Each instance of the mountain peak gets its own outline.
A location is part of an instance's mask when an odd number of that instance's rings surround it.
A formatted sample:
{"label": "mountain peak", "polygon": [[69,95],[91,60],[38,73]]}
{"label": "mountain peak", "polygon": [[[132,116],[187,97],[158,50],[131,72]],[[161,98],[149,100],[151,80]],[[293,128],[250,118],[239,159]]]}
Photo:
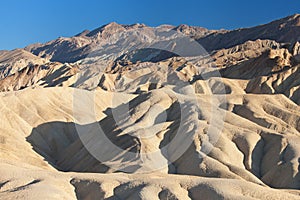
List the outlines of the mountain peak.
{"label": "mountain peak", "polygon": [[174,30],[182,33],[183,34],[194,37],[203,37],[205,35],[211,33],[209,32],[212,32],[207,29],[202,27],[195,26],[191,26],[184,24],[182,24],[178,26],[173,29]]}
{"label": "mountain peak", "polygon": [[74,36],[78,37],[81,36],[85,36],[91,32],[89,30],[85,30],[81,32],[78,34]]}
{"label": "mountain peak", "polygon": [[86,36],[91,37],[97,35],[101,35],[105,37],[109,35],[110,35],[123,31],[131,29],[134,29],[147,27],[145,24],[139,23],[129,25],[125,25],[119,24],[115,22],[111,22],[96,29],[87,34]]}
{"label": "mountain peak", "polygon": [[87,34],[88,37],[91,37],[96,35],[100,35],[104,34],[105,35],[109,33],[111,34],[121,31],[125,30],[125,28],[121,25],[115,22],[111,22],[96,29]]}
{"label": "mountain peak", "polygon": [[106,28],[117,27],[124,27],[122,25],[117,23],[118,22],[111,22],[103,26],[102,27],[102,28]]}

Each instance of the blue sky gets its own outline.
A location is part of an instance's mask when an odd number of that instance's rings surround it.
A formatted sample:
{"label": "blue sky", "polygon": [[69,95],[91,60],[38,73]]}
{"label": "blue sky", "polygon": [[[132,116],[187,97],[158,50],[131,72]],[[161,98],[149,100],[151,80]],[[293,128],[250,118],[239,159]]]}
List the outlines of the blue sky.
{"label": "blue sky", "polygon": [[192,0],[177,1],[175,0],[154,0],[150,1],[144,0],[128,0],[110,1],[92,0],[80,1],[74,0],[70,1],[64,0],[4,0],[0,2],[0,49],[7,49],[22,48],[29,44],[39,42],[45,42],[56,38],[60,36],[71,36],[80,32],[85,29],[93,29],[110,22],[114,21],[123,24],[144,23],[151,26],[156,26],[162,24],[170,24],[174,25],[185,24],[200,26],[212,29],[233,29],[241,27],[247,27],[266,23],[273,20],[300,12],[300,0],[254,0],[250,1],[242,0],[216,0],[212,1]]}

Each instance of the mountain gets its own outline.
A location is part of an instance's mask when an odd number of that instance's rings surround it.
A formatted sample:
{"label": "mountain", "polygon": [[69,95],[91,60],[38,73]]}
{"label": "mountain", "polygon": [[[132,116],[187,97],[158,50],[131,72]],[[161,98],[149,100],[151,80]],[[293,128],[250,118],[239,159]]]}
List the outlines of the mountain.
{"label": "mountain", "polygon": [[[185,34],[188,36],[204,36],[216,31],[210,31],[204,28],[187,26],[188,25],[181,25],[177,27],[169,26],[162,26],[155,28],[149,27],[143,24],[121,25],[113,22],[91,31],[85,31],[70,38],[61,38],[42,44],[31,45],[25,48],[25,50],[29,51],[37,56],[50,59],[51,61],[66,62],[75,62],[84,58],[94,56],[92,52],[97,51],[98,56],[109,54],[111,57],[113,53],[119,56],[131,49],[141,49],[146,43],[150,45],[153,44],[156,40],[161,42],[164,40],[169,40],[171,36],[178,32],[178,33]],[[140,37],[137,32],[142,32]],[[130,43],[134,40],[134,44]]]}
{"label": "mountain", "polygon": [[[53,61],[64,62],[75,62],[86,57],[92,53],[95,48],[99,51],[103,47],[119,43],[123,48],[129,45],[119,42],[127,38],[133,38],[134,30],[138,30],[151,38],[151,37],[166,28],[184,34],[193,38],[203,46],[205,50],[209,52],[225,48],[226,49],[246,42],[250,40],[253,41],[259,39],[267,39],[282,43],[288,43],[292,44],[299,40],[297,36],[300,32],[300,15],[296,14],[267,24],[249,28],[239,29],[231,31],[219,30],[220,31],[209,30],[199,27],[194,27],[186,25],[181,25],[177,27],[167,26],[163,26],[155,28],[154,29],[143,24],[125,25],[120,25],[116,23],[111,23],[103,26],[92,31],[85,31],[70,38],[61,38],[49,42],[45,44],[31,45],[24,49],[32,53],[41,57],[49,58]],[[142,38],[135,37],[137,39],[135,48],[140,48],[138,45],[138,41],[143,41]],[[109,40],[114,34],[116,41]],[[122,52],[122,50],[118,49],[114,52]],[[126,34],[121,34],[126,30]]]}
{"label": "mountain", "polygon": [[225,48],[229,48],[245,42],[249,40],[268,39],[276,41],[282,43],[288,43],[292,44],[299,41],[300,25],[300,14],[294,14],[296,15],[289,16],[285,18],[277,20],[267,24],[254,27],[250,28],[239,29],[223,33],[215,33],[203,38],[199,38],[198,41],[207,51],[211,51],[220,49]]}
{"label": "mountain", "polygon": [[48,62],[47,60],[36,56],[29,52],[22,49],[15,49],[17,50],[9,51],[0,51],[0,77],[1,79],[14,73],[15,73],[25,67],[30,63],[41,64]]}
{"label": "mountain", "polygon": [[62,37],[43,44],[32,44],[23,49],[0,51],[0,103],[1,107],[0,124],[0,199],[211,199],[300,199],[300,179],[299,172],[300,148],[300,76],[300,46],[299,35],[300,15],[294,15],[263,25],[235,30],[212,30],[186,25],[149,27],[143,24],[121,25],[113,22],[91,31],[86,30],[70,38]]}

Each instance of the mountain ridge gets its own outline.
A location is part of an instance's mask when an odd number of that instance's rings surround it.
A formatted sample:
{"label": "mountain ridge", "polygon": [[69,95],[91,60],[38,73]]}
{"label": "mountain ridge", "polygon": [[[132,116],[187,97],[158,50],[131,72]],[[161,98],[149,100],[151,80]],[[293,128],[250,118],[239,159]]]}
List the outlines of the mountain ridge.
{"label": "mountain ridge", "polygon": [[[171,31],[173,31],[181,33],[196,40],[201,45],[209,52],[210,52],[224,48],[229,48],[243,43],[249,40],[266,39],[274,40],[277,42],[294,44],[293,43],[297,42],[300,38],[295,38],[294,35],[299,35],[300,31],[299,25],[300,21],[299,13],[291,16],[274,21],[270,23],[257,26],[229,31],[223,30],[209,30],[201,27],[189,26],[188,25],[170,26]],[[91,49],[96,48],[95,44],[101,47],[101,41],[108,39],[112,36],[126,31],[142,29],[150,29],[152,28],[143,24],[123,25],[114,22],[102,26],[91,31],[86,31],[69,38],[61,38],[42,44],[31,45],[24,48],[26,50],[40,57],[49,57],[52,61],[65,62],[75,62],[86,57],[93,52]],[[58,52],[53,52],[53,45]],[[158,27],[153,29],[155,31],[161,29]],[[74,55],[70,57],[71,53]],[[242,40],[238,38],[243,38]]]}

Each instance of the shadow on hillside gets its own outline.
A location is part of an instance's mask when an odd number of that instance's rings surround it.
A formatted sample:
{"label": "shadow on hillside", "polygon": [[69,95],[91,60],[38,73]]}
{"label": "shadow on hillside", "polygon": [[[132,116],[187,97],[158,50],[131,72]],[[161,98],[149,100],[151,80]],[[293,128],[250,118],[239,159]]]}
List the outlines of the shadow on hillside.
{"label": "shadow on hillside", "polygon": [[[147,112],[139,118],[132,120],[130,115],[139,104],[151,98],[151,94],[142,94],[132,100],[127,104],[122,104],[114,108],[109,108],[103,112],[107,116],[100,121],[84,125],[81,125],[70,122],[50,122],[42,124],[32,130],[31,134],[26,139],[32,146],[34,151],[45,158],[43,159],[58,170],[68,172],[82,172],[105,173],[121,171],[125,171],[129,173],[133,173],[140,169],[143,162],[141,159],[141,139],[128,132],[124,131],[127,127],[131,128],[141,120],[145,118]],[[178,122],[177,118],[180,118],[180,105],[175,103],[172,107],[162,112],[167,112],[167,121],[172,122],[165,136],[158,147],[163,148],[170,140],[177,132],[178,127],[176,125]],[[108,162],[111,163],[118,163],[122,165],[122,168],[113,169],[104,164]],[[164,117],[163,113],[154,118],[155,124],[159,124]]]}
{"label": "shadow on hillside", "polygon": [[[101,121],[85,125],[81,125],[69,122],[51,122],[40,125],[32,130],[31,134],[27,137],[27,141],[31,144],[34,150],[42,156],[47,162],[58,170],[62,171],[85,172],[90,172],[103,173],[107,172],[111,169],[102,163],[102,162],[114,160],[133,161],[138,158],[129,157],[131,158],[121,158],[121,156],[107,150],[106,146],[101,139],[105,137],[115,145],[121,149],[138,154],[140,146],[139,140],[131,135],[120,135],[121,131],[117,127],[117,125],[112,116],[107,116]],[[95,153],[99,152],[98,156],[102,158],[100,162],[95,156]],[[99,134],[99,127],[102,128],[104,135]],[[107,114],[112,111],[106,110]],[[138,165],[134,167],[138,170]],[[91,153],[91,148],[94,151]]]}
{"label": "shadow on hillside", "polygon": [[[278,135],[267,133],[262,133],[261,135],[262,137],[257,143],[253,150],[251,157],[252,163],[251,172],[255,175],[266,184],[274,188],[283,189],[299,189],[300,187],[299,182],[300,178],[299,171],[295,174],[295,169],[293,166],[294,164],[290,156],[295,154],[293,149],[289,148],[289,144],[285,144],[286,139],[282,135]],[[278,177],[283,177],[285,178],[278,179]],[[298,164],[300,160],[298,158]]]}

